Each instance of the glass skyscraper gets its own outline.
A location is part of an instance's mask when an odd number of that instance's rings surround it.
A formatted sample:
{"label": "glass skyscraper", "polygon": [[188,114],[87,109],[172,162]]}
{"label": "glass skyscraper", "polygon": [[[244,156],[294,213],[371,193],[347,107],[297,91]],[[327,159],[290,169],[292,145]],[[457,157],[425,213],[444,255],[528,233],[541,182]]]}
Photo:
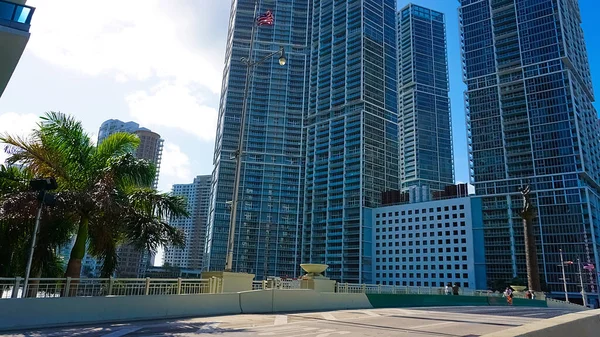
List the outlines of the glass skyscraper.
{"label": "glass skyscraper", "polygon": [[[303,189],[304,157],[302,132],[304,112],[307,105],[307,93],[309,57],[310,11],[310,0],[260,0],[258,14],[271,10],[275,16],[274,25],[257,27],[254,43],[252,60],[258,60],[283,46],[288,60],[286,66],[280,66],[276,57],[254,67],[249,92],[238,206],[233,271],[254,273],[257,280],[269,276],[299,276],[299,263],[298,240],[302,221],[301,204]],[[246,66],[239,60],[248,56],[254,17],[254,0],[238,0],[232,2],[221,97],[216,138],[206,247],[207,259],[205,265],[209,270],[223,270],[225,265],[230,216],[230,205],[226,202],[232,200],[235,166],[234,152],[238,145],[246,72]]]}
{"label": "glass skyscraper", "polygon": [[379,206],[382,190],[399,189],[398,130],[396,1],[392,0],[365,1],[359,0],[338,1],[330,0],[313,0],[311,20],[310,89],[305,131],[306,143],[306,171],[304,193],[304,211],[302,245],[302,263],[328,263],[327,276],[338,281],[357,282],[372,280],[372,254],[371,229],[366,224],[363,212],[365,207]]}
{"label": "glass skyscraper", "polygon": [[[477,194],[483,195],[483,211],[488,279],[503,281],[526,276],[522,221],[519,214],[523,204],[518,188],[529,183],[538,212],[534,222],[541,274],[550,291],[563,292],[559,250],[563,249],[565,261],[580,258],[582,262],[598,265],[600,250],[600,201],[600,160],[598,116],[592,105],[594,98],[578,3],[574,0],[460,0],[460,19],[464,79],[467,85],[466,106],[472,174]],[[576,266],[565,266],[569,292],[579,293],[579,278]],[[587,292],[597,293],[598,277],[595,271],[585,271],[584,287]]]}
{"label": "glass skyscraper", "polygon": [[411,3],[398,12],[398,50],[399,76],[398,85],[401,189],[406,190],[412,186],[427,186],[433,190],[443,190],[445,186],[454,184],[453,155],[450,107],[448,95],[449,91],[446,46],[445,18],[443,14]]}

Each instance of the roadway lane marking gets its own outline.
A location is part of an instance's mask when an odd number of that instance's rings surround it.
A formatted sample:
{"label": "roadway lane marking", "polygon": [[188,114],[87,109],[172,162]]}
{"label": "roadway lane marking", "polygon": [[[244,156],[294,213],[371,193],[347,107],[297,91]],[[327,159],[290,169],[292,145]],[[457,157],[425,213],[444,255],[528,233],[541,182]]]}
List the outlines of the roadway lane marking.
{"label": "roadway lane marking", "polygon": [[[339,331],[332,329],[321,329],[323,330],[319,330],[319,332],[324,332],[326,333],[321,333],[315,336],[318,337],[327,337],[331,335],[343,335],[351,333],[348,331]],[[294,336],[299,336],[297,335],[296,335]]]}
{"label": "roadway lane marking", "polygon": [[288,323],[288,316],[286,315],[278,315],[275,317],[274,324],[275,325],[284,325]]}
{"label": "roadway lane marking", "polygon": [[108,334],[102,335],[102,337],[119,337],[126,336],[126,335],[142,329],[144,327],[129,327],[127,328],[121,329]]}
{"label": "roadway lane marking", "polygon": [[326,313],[322,313],[321,315],[324,319],[329,320],[336,320],[338,319],[331,314],[332,313],[324,312]]}
{"label": "roadway lane marking", "polygon": [[406,329],[417,329],[435,327],[445,325],[449,325],[458,323],[456,322],[440,322],[442,323],[425,324],[423,325],[406,327]]}
{"label": "roadway lane marking", "polygon": [[[301,336],[306,335],[308,334],[299,334],[299,332],[312,331],[308,335],[313,335],[318,332],[319,328],[309,327],[287,326],[283,328],[279,328],[269,329],[266,331],[262,332],[258,332],[259,337],[260,336],[279,336],[288,332],[293,333],[293,336]],[[317,330],[318,331],[313,331],[313,330]]]}
{"label": "roadway lane marking", "polygon": [[365,314],[369,316],[376,317],[381,317],[381,315],[377,313],[371,311],[365,310],[361,311],[358,312]]}

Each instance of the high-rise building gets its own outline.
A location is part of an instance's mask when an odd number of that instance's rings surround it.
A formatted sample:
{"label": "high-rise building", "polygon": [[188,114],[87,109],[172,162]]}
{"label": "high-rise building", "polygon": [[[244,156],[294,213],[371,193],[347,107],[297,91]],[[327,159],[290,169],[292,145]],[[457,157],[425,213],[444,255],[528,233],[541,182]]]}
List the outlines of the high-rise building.
{"label": "high-rise building", "polygon": [[[413,197],[405,201],[372,209],[373,236],[374,262],[374,283],[386,285],[436,287],[443,287],[449,283],[453,284],[458,283],[462,288],[487,289],[486,278],[481,199],[471,196],[436,193],[441,195],[433,200],[427,198],[421,199]],[[417,192],[417,190],[411,190],[408,194]]]}
{"label": "high-rise building", "polygon": [[[124,122],[115,119],[111,119],[104,122],[99,129],[98,140],[98,145],[110,135],[119,132],[124,132],[136,134],[140,139],[140,143],[136,151],[135,156],[140,159],[144,159],[153,163],[156,167],[156,177],[152,187],[157,188],[160,165],[162,155],[163,141],[158,134],[145,128],[141,128],[138,123],[132,122]],[[145,251],[141,251],[132,245],[124,244],[118,248],[119,262],[116,273],[120,277],[143,277],[152,257],[150,252]]]}
{"label": "high-rise building", "polygon": [[187,207],[190,217],[171,217],[168,224],[183,231],[185,238],[185,248],[167,247],[165,249],[163,262],[181,268],[199,270],[203,268],[203,262],[206,234],[206,227],[208,216],[209,202],[210,198],[211,178],[210,174],[209,175],[197,176],[191,184],[177,184],[173,185],[172,194],[176,196],[181,196],[185,198],[187,202]]}
{"label": "high-rise building", "polygon": [[311,20],[310,88],[307,113],[305,117],[306,157],[306,171],[304,193],[304,213],[302,237],[302,263],[328,263],[327,277],[346,282],[372,282],[372,229],[368,225],[363,208],[379,206],[382,191],[399,189],[399,162],[398,133],[396,0],[367,1],[355,0],[344,1],[322,0],[313,2]]}
{"label": "high-rise building", "polygon": [[233,264],[233,271],[254,273],[259,280],[267,276],[297,276],[299,269],[298,239],[302,215],[300,210],[303,188],[304,159],[302,133],[308,79],[310,0],[260,0],[258,8],[258,14],[271,10],[274,14],[274,25],[256,27],[252,60],[257,61],[283,46],[288,60],[286,66],[281,66],[276,58],[268,59],[254,67],[249,88],[247,111],[242,112],[246,72],[246,67],[240,58],[248,58],[252,27],[255,23],[254,12],[255,0],[236,0],[232,4],[214,156],[214,170],[212,176],[211,201],[206,245],[207,261],[206,265],[209,270],[223,270],[225,266],[231,209],[228,201],[232,200],[236,161],[234,154],[239,143],[241,114],[246,112],[246,120],[241,172]]}
{"label": "high-rise building", "polygon": [[25,6],[25,0],[0,0],[0,97],[1,97],[16,67],[27,44],[30,36],[29,32],[31,21],[35,8],[27,6]]}
{"label": "high-rise building", "polygon": [[98,144],[102,142],[105,138],[114,133],[119,132],[124,132],[136,134],[140,139],[140,143],[135,154],[138,159],[144,159],[153,163],[156,167],[156,177],[152,187],[156,189],[158,185],[158,181],[162,156],[163,144],[164,140],[160,136],[160,135],[146,128],[140,127],[139,124],[131,121],[125,122],[115,119],[111,119],[104,122],[99,129],[98,140]]}
{"label": "high-rise building", "polygon": [[[564,259],[598,265],[600,254],[600,155],[598,117],[592,103],[594,99],[578,1],[572,0],[460,0],[460,22],[464,80],[467,85],[466,102],[472,179],[478,195],[483,195],[483,212],[488,279],[493,282],[509,280],[516,276],[524,278],[526,274],[522,219],[519,214],[523,204],[518,188],[529,184],[537,211],[534,223],[541,275],[549,290],[559,295],[563,290],[560,249],[564,252]],[[577,265],[565,266],[567,289],[575,295],[580,291]],[[594,271],[584,271],[584,291],[598,294],[598,277]]]}
{"label": "high-rise building", "polygon": [[398,85],[401,188],[405,190],[412,186],[427,186],[432,190],[443,190],[445,186],[454,184],[453,154],[451,124],[446,46],[445,18],[443,14],[411,3],[398,12]]}

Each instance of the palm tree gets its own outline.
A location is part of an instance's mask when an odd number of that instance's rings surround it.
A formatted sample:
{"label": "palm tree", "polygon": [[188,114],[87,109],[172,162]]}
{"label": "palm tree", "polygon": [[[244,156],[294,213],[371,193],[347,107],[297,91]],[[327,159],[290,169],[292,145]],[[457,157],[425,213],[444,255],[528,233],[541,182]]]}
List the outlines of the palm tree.
{"label": "palm tree", "polygon": [[138,247],[155,251],[159,245],[183,245],[183,234],[163,221],[170,216],[188,216],[183,199],[166,194],[159,193],[146,187],[150,186],[155,176],[155,168],[151,163],[135,158],[132,153],[139,144],[139,137],[126,133],[117,133],[110,136],[97,146],[93,144],[79,121],[61,113],[49,112],[42,117],[37,129],[27,138],[6,135],[0,136],[0,141],[7,144],[5,151],[9,154],[8,163],[24,165],[35,176],[45,177],[54,176],[59,186],[58,192],[64,212],[72,217],[75,240],[64,276],[78,278],[81,271],[81,262],[89,248],[90,255],[104,260],[103,275],[111,275],[117,264],[116,247],[123,243],[131,243]]}
{"label": "palm tree", "polygon": [[[35,215],[39,204],[36,194],[29,191],[27,183],[32,177],[26,169],[22,169],[0,165],[0,210],[0,275],[7,276],[20,276],[24,274],[27,257],[30,247]],[[38,232],[38,244],[35,249],[32,264],[32,274],[36,277],[59,277],[62,273],[62,263],[56,253],[55,246],[67,243],[71,233],[67,218],[63,218],[64,214],[54,209],[46,208]]]}

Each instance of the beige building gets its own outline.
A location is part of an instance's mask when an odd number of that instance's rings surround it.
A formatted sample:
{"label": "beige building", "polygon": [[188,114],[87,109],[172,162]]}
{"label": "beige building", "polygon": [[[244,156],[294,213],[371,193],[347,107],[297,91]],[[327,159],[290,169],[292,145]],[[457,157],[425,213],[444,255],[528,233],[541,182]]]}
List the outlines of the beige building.
{"label": "beige building", "polygon": [[[99,129],[98,140],[100,144],[105,138],[114,133],[121,132],[126,132],[136,134],[140,139],[140,144],[136,150],[136,157],[150,161],[156,166],[156,176],[152,188],[157,188],[163,145],[163,140],[160,135],[148,129],[139,126],[139,124],[131,121],[125,122],[115,119],[111,119],[104,122]],[[145,273],[153,258],[149,252],[139,250],[130,245],[125,244],[118,248],[119,262],[116,273],[117,277],[133,278],[138,277],[145,277]]]}

